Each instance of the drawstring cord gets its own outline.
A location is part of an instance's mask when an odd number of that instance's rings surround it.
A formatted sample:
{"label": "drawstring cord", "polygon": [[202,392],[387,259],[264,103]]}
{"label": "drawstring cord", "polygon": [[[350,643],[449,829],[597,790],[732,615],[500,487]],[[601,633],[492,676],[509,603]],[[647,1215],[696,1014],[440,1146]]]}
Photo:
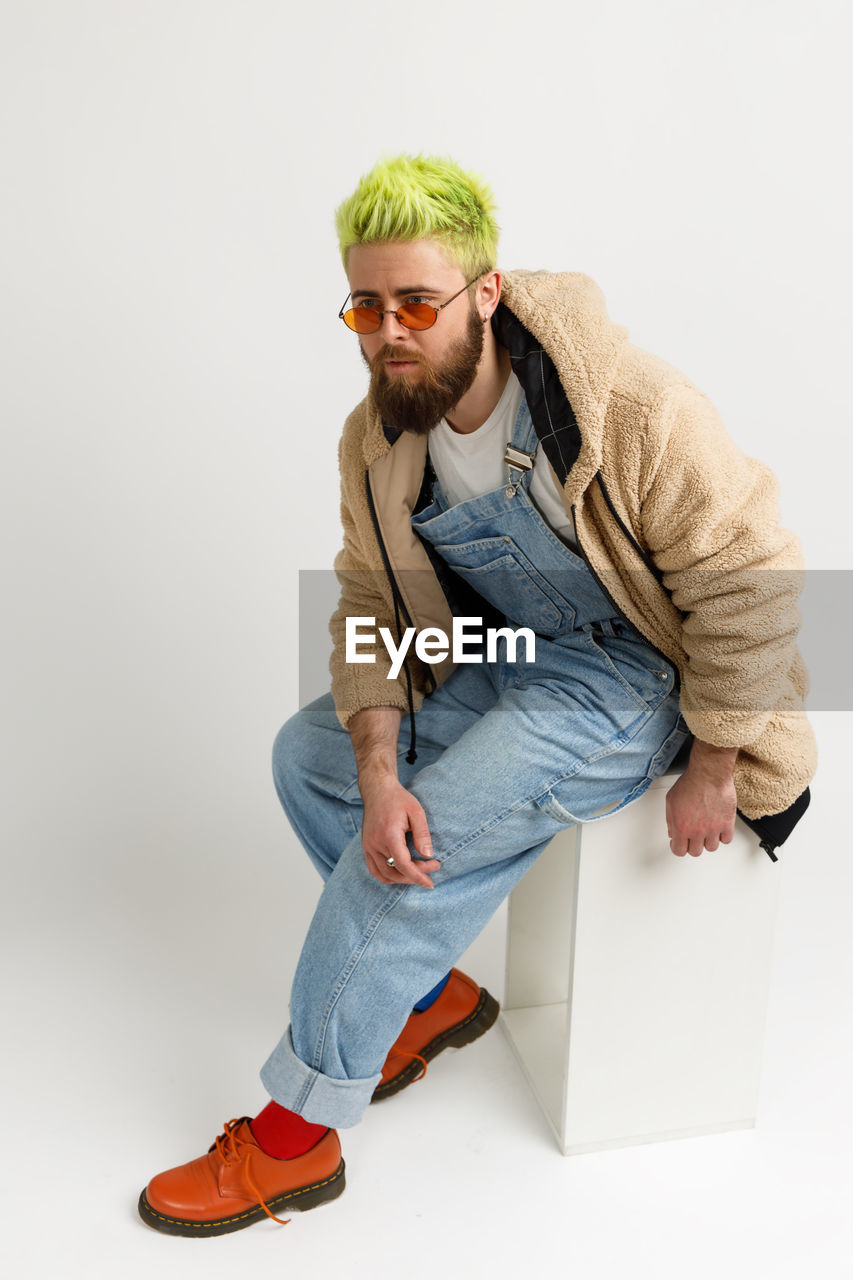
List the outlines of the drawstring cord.
{"label": "drawstring cord", "polygon": [[[407,659],[403,659],[403,667],[405,672],[410,726],[410,746],[405,758],[407,763],[412,764],[417,760],[416,743],[416,736],[411,674],[409,668]],[[397,632],[397,641],[398,647],[402,647],[402,631],[397,594],[392,585],[392,595],[394,606],[395,624]]]}

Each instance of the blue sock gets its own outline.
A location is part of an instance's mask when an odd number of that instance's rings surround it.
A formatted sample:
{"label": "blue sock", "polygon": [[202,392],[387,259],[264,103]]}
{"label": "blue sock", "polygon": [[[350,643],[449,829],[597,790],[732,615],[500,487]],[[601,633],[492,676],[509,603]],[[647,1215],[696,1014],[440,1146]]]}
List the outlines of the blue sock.
{"label": "blue sock", "polygon": [[419,1012],[423,1012],[431,1006],[441,993],[449,980],[450,974],[449,972],[430,991],[413,1006],[414,1011]]}

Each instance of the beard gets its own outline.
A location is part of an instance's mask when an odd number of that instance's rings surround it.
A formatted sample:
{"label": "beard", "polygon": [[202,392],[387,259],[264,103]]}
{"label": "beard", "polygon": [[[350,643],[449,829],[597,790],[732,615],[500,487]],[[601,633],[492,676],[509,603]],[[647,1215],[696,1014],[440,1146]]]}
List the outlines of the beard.
{"label": "beard", "polygon": [[[440,365],[430,362],[418,351],[412,352],[401,346],[385,344],[371,362],[360,347],[362,356],[371,372],[370,389],[378,410],[384,420],[397,428],[419,434],[428,434],[460,400],[473,384],[484,347],[484,328],[476,309],[471,307],[465,334],[455,342]],[[383,362],[390,360],[415,360],[422,368],[415,381],[405,374],[389,375]]]}

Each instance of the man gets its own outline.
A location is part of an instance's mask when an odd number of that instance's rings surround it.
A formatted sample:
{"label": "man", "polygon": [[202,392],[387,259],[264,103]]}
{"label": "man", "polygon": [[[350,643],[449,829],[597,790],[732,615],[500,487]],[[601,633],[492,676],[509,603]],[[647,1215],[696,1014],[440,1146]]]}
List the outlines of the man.
{"label": "man", "polygon": [[[404,157],[377,166],[338,211],[338,231],[351,294],[339,314],[357,336],[370,373],[369,394],[346,421],[340,448],[344,546],[336,562],[342,598],[333,620],[332,691],[286,723],[276,742],[273,773],[287,817],[326,882],[293,981],[290,1026],[260,1073],[272,1100],[256,1118],[230,1122],[206,1155],[154,1178],[139,1201],[145,1222],[183,1236],[218,1234],[333,1198],[343,1189],[344,1171],[336,1129],[357,1123],[369,1101],[405,1088],[443,1047],[468,1043],[493,1025],[497,1002],[453,964],[559,829],[611,813],[639,796],[693,734],[688,766],[666,798],[671,852],[697,856],[731,840],[736,810],[757,827],[771,855],[803,810],[814,765],[814,743],[802,711],[806,679],[795,647],[798,547],[778,525],[774,477],[730,442],[709,400],[674,368],[631,345],[588,276],[497,271],[496,230],[489,191],[450,161]],[[449,637],[462,618],[494,621],[485,640],[452,646]]]}

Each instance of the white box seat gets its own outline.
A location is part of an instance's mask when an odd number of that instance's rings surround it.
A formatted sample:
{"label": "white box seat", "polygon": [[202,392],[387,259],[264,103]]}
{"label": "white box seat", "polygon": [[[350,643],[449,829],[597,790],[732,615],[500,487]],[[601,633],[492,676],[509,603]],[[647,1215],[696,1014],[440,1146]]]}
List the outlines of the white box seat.
{"label": "white box seat", "polygon": [[739,818],[733,842],[698,857],[675,857],[668,846],[664,796],[680,772],[676,769],[654,781],[642,798],[613,816],[559,833],[509,897],[506,994],[501,1023],[565,1154],[748,1127],[755,1123],[781,863],[772,861]]}

